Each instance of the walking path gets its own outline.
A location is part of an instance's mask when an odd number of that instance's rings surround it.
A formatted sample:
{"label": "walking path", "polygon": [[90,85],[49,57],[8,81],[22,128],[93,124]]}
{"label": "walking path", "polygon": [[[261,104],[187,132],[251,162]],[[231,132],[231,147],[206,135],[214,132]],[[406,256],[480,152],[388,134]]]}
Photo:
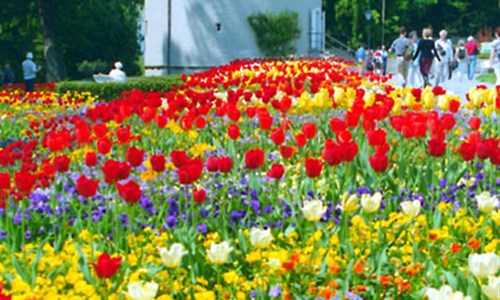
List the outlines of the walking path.
{"label": "walking path", "polygon": [[[493,85],[488,83],[484,83],[476,80],[469,80],[464,77],[461,82],[456,72],[452,75],[452,79],[439,84],[444,88],[450,93],[455,95],[460,96],[462,103],[467,102],[466,97],[467,92],[472,88],[478,85],[485,85],[488,87],[493,87]],[[392,73],[396,76],[396,67],[395,60],[391,59],[390,58],[388,66],[388,72]],[[435,80],[431,78],[431,83],[433,84]]]}

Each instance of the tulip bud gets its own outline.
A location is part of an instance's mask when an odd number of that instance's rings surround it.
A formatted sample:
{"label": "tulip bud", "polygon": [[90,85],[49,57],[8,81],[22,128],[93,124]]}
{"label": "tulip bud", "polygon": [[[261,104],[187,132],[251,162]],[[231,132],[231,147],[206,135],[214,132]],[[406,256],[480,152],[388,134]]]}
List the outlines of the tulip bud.
{"label": "tulip bud", "polygon": [[209,263],[216,265],[221,265],[227,262],[229,258],[230,253],[232,252],[233,248],[228,242],[224,241],[218,244],[216,243],[212,243],[210,247],[211,248],[207,250],[207,258]]}
{"label": "tulip bud", "polygon": [[264,230],[265,229],[260,229],[255,227],[250,230],[250,241],[253,246],[257,248],[264,248],[268,246],[273,240],[273,238],[272,233],[271,233],[269,228]]}
{"label": "tulip bud", "polygon": [[176,243],[175,243],[171,245],[171,246],[168,250],[165,248],[158,248],[161,258],[164,264],[169,268],[174,268],[180,265],[182,260],[183,256],[188,253],[184,248],[182,244]]}
{"label": "tulip bud", "polygon": [[309,221],[316,222],[320,220],[327,209],[323,204],[324,203],[320,200],[311,200],[313,201],[308,201],[303,203],[302,211],[304,215],[305,218]]}

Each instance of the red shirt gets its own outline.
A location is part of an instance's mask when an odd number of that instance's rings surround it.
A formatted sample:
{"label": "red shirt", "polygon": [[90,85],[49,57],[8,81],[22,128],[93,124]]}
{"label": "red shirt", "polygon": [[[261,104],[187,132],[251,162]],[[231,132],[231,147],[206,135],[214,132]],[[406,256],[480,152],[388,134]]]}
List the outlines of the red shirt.
{"label": "red shirt", "polygon": [[468,41],[464,46],[467,51],[467,53],[470,57],[470,55],[475,55],[474,53],[475,49],[478,49],[479,51],[479,48],[476,42],[474,41]]}

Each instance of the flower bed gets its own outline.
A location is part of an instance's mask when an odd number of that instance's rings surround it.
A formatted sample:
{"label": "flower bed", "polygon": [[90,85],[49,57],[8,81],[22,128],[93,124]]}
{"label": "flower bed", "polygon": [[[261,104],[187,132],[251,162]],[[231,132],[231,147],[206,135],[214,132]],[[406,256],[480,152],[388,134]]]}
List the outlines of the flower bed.
{"label": "flower bed", "polygon": [[498,207],[500,154],[497,115],[500,108],[500,88],[477,87],[469,92],[467,104],[439,87],[423,89],[399,89],[386,84],[388,79],[371,74],[361,79],[348,62],[336,60],[293,60],[285,61],[241,61],[182,78],[183,83],[174,92],[131,92],[109,103],[97,103],[90,93],[58,95],[50,92],[24,98],[12,93],[0,93],[0,116],[3,120],[0,126],[0,256],[0,299],[45,299],[58,296],[67,299],[261,299],[273,298],[374,299],[445,299],[443,294],[462,293],[474,299],[492,297],[498,286]]}

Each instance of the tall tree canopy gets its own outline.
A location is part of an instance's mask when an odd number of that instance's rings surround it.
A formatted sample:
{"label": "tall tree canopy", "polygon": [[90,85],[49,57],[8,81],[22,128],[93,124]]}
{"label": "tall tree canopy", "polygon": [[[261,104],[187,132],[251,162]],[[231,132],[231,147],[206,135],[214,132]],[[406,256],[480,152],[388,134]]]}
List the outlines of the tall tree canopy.
{"label": "tall tree canopy", "polygon": [[[445,28],[452,37],[465,37],[469,35],[474,35],[483,28],[495,28],[500,26],[500,0],[494,0],[385,0],[385,44],[390,43],[398,34],[398,27],[402,25],[409,30],[415,30],[420,34],[423,27],[432,27],[435,31]],[[372,45],[379,45],[382,40],[382,6],[383,0],[323,0],[323,6],[326,12],[327,32],[354,47],[367,41],[367,33],[370,28],[372,39]],[[372,10],[372,19],[370,23],[365,20],[365,10]]]}
{"label": "tall tree canopy", "polygon": [[123,62],[126,72],[130,74],[136,74],[140,72],[139,64],[140,48],[138,41],[138,28],[143,0],[29,0],[0,0],[0,58],[0,64],[10,63],[14,70],[18,81],[21,79],[20,65],[27,51],[35,52],[35,61],[44,67],[43,72],[48,81],[55,81],[67,78],[75,79],[81,77],[77,70],[78,64],[86,60],[90,61],[101,60],[106,62],[111,68],[114,61],[119,60]]}

